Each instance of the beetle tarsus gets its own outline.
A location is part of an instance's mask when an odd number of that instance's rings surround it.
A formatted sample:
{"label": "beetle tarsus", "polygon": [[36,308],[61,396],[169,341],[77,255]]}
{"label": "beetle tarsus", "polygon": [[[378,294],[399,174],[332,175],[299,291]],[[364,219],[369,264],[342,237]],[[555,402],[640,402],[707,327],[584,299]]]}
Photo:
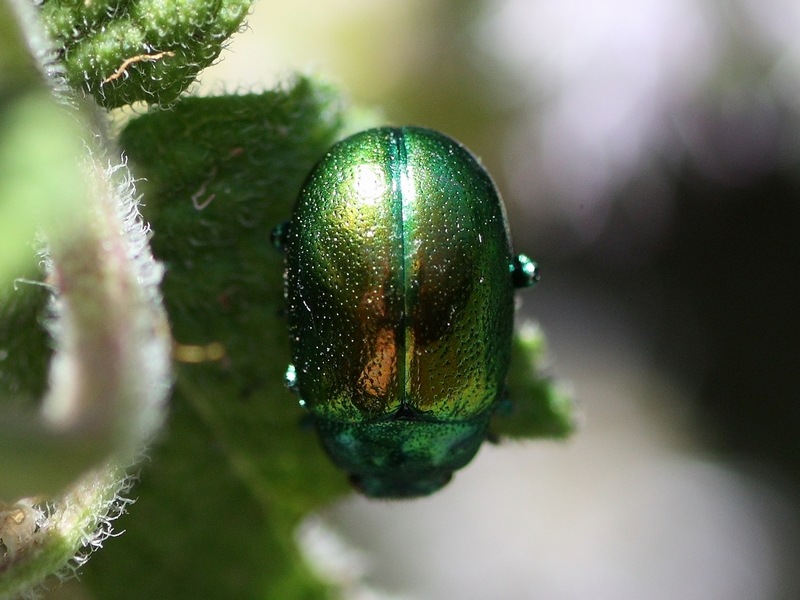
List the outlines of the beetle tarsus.
{"label": "beetle tarsus", "polygon": [[273,228],[270,235],[270,242],[278,251],[284,252],[285,248],[286,238],[288,234],[290,223],[289,221],[284,221]]}
{"label": "beetle tarsus", "polygon": [[514,257],[511,267],[512,277],[512,281],[515,288],[519,288],[530,287],[540,280],[539,266],[525,254],[519,254]]}

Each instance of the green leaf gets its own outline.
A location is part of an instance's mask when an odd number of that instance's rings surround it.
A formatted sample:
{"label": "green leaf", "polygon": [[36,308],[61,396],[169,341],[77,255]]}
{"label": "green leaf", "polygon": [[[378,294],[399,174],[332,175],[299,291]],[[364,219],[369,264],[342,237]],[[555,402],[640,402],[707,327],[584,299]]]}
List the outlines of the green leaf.
{"label": "green leaf", "polygon": [[541,367],[545,353],[545,340],[541,330],[536,326],[528,323],[517,328],[513,342],[511,363],[508,377],[509,401],[506,406],[500,408],[491,420],[491,431],[502,438],[567,438],[576,428],[576,409],[571,395],[550,378],[542,374]]}
{"label": "green leaf", "polygon": [[30,21],[32,9],[17,0],[3,0],[0,4],[0,102],[4,101],[13,93],[29,86],[35,86],[38,82],[38,74],[31,52],[31,45],[41,50],[40,40],[35,40],[26,21]]}
{"label": "green leaf", "polygon": [[67,78],[72,87],[92,94],[97,102],[108,109],[140,101],[155,104],[170,103],[193,82],[198,73],[217,58],[227,40],[240,26],[251,5],[251,0],[93,0],[45,0],[41,7],[42,18],[59,52]]}
{"label": "green leaf", "polygon": [[[155,110],[131,122],[120,137],[145,193],[145,216],[153,227],[152,249],[167,267],[163,291],[172,324],[178,368],[168,432],[153,450],[136,489],[137,502],[118,523],[125,534],[113,540],[89,564],[83,578],[99,598],[130,600],[150,597],[252,599],[322,598],[331,590],[306,565],[295,543],[295,529],[303,517],[349,492],[345,474],[335,469],[323,452],[313,431],[303,425],[304,414],[295,397],[284,389],[283,375],[289,359],[283,310],[283,256],[270,245],[271,229],[289,217],[293,201],[307,172],[352,121],[350,112],[344,119],[337,97],[326,87],[301,78],[291,86],[268,94],[185,99],[168,112]],[[527,336],[517,342],[513,385],[520,412],[496,419],[496,430],[515,436],[567,434],[567,404],[562,411],[534,367],[542,346],[541,336]]]}
{"label": "green leaf", "polygon": [[136,489],[138,501],[119,526],[127,531],[90,562],[85,578],[102,598],[318,598],[324,588],[302,561],[293,538],[296,525],[305,514],[347,492],[346,478],[329,463],[312,432],[304,428],[298,400],[284,389],[281,378],[289,360],[285,324],[281,316],[283,256],[270,245],[270,230],[289,216],[295,194],[311,166],[337,137],[342,122],[337,99],[329,90],[302,79],[287,89],[267,94],[208,98],[187,98],[168,112],[154,111],[130,123],[121,140],[143,182],[147,218],[153,227],[153,250],[167,265],[163,290],[172,323],[179,365],[168,435],[157,445]]}

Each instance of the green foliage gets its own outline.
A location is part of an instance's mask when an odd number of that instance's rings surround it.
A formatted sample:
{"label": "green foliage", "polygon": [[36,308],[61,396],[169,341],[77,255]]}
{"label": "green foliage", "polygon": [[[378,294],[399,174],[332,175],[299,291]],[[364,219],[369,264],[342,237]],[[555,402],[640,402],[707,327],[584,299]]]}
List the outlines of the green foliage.
{"label": "green foliage", "polygon": [[113,108],[139,101],[155,104],[170,103],[193,82],[198,73],[216,59],[228,38],[238,29],[251,4],[251,0],[218,0],[207,2],[195,0],[101,0],[45,0],[41,7],[42,18],[58,49],[70,86],[91,93],[98,103],[107,108]]}
{"label": "green foliage", "polygon": [[[296,526],[305,515],[350,491],[345,476],[327,460],[313,432],[303,425],[303,411],[281,382],[289,359],[283,310],[283,257],[270,244],[271,229],[286,218],[306,173],[336,139],[360,127],[354,112],[343,112],[338,96],[326,86],[302,79],[267,94],[182,99],[168,111],[154,109],[130,123],[118,141],[131,160],[153,233],[152,249],[167,271],[162,287],[178,364],[168,426],[150,451],[133,495],[139,499],[117,526],[126,534],[112,540],[85,566],[83,580],[99,599],[132,598],[320,598],[332,590],[306,566],[293,539]],[[77,231],[87,234],[87,247],[54,236],[60,266],[54,283],[67,305],[77,289],[71,327],[59,327],[51,341],[42,327],[49,290],[41,286],[13,283],[13,278],[42,278],[32,261],[31,239],[41,223],[20,208],[35,206],[11,185],[40,184],[50,202],[37,209],[62,222],[77,221],[75,214],[53,206],[77,178],[124,213],[133,209],[109,190],[115,185],[111,169],[97,181],[72,166],[95,133],[67,128],[65,146],[48,113],[56,106],[36,77],[18,67],[32,58],[9,40],[21,40],[0,0],[0,123],[19,108],[26,117],[0,129],[0,208],[3,251],[0,260],[0,391],[4,419],[0,424],[0,454],[12,462],[0,463],[0,482],[10,481],[11,464],[24,476],[33,458],[47,463],[29,469],[34,480],[84,460],[79,446],[52,444],[35,430],[12,429],[8,415],[31,410],[47,392],[47,363],[53,349],[93,350],[95,362],[83,366],[95,395],[109,373],[121,374],[122,391],[153,383],[142,357],[153,354],[147,340],[166,336],[158,325],[138,326],[146,308],[131,280],[83,272],[86,257],[114,256],[116,223],[101,211]],[[160,104],[173,102],[201,69],[215,59],[228,36],[237,29],[250,4],[243,1],[44,0],[40,12],[58,47],[67,79],[75,89],[89,91],[102,106],[115,107],[141,100]],[[117,462],[78,479],[65,496],[31,502],[0,506],[0,597],[59,570],[83,545],[94,545],[106,536],[108,515],[125,507],[116,494],[126,478]],[[570,401],[537,373],[543,342],[539,334],[527,332],[516,340],[509,385],[514,403],[492,420],[492,432],[509,437],[566,436],[573,426]],[[37,548],[46,548],[50,554],[12,554],[10,530],[2,528],[3,518],[22,514]],[[135,345],[142,356],[109,368],[96,342],[108,322],[116,327],[107,338],[113,349]],[[129,423],[149,411],[121,412],[102,405],[119,419]],[[48,102],[16,102],[27,98],[22,81]],[[87,438],[93,449],[106,439]],[[41,537],[47,519],[51,538]]]}
{"label": "green foliage", "polygon": [[510,401],[506,407],[501,407],[491,421],[491,431],[502,438],[549,438],[562,439],[568,437],[576,427],[575,407],[571,396],[551,379],[543,375],[540,370],[545,359],[545,340],[540,328],[527,324],[517,328],[513,341],[511,365],[508,378]]}
{"label": "green foliage", "polygon": [[[0,182],[0,220],[5,225],[0,231],[0,281],[11,279],[18,268],[31,258],[30,245],[43,220],[65,223],[72,207],[79,204],[82,195],[86,193],[85,185],[75,167],[75,157],[83,153],[83,146],[79,127],[75,120],[64,111],[45,90],[40,89],[8,99],[0,113],[0,163],[4,167]],[[48,165],[48,176],[42,176],[42,165]],[[60,203],[52,200],[61,197]]]}
{"label": "green foliage", "polygon": [[[0,290],[0,340],[2,340],[0,378],[0,389],[6,398],[6,404],[11,397],[18,406],[33,407],[46,390],[47,380],[47,366],[51,356],[51,350],[48,336],[41,322],[45,313],[46,307],[50,294],[44,286],[26,283],[40,278],[41,274],[35,266],[29,264],[27,269],[17,269],[16,273],[20,277],[16,283],[6,280]],[[27,331],[26,335],[18,335],[23,331]]]}
{"label": "green foliage", "polygon": [[[85,578],[102,598],[139,598],[157,594],[165,597],[286,598],[321,597],[322,584],[314,580],[299,556],[292,537],[299,519],[348,491],[344,474],[336,470],[324,455],[313,432],[301,426],[303,412],[294,396],[282,388],[282,374],[289,360],[282,292],[283,257],[269,243],[271,228],[286,219],[305,174],[338,135],[341,123],[336,97],[327,89],[301,79],[291,88],[262,95],[185,99],[169,112],[155,111],[132,122],[120,138],[129,154],[147,200],[144,214],[154,228],[153,249],[168,268],[163,287],[178,354],[201,363],[180,365],[167,436],[154,449],[136,491],[138,502],[119,524],[126,532],[90,562]],[[496,425],[498,432],[521,436],[527,432],[564,436],[569,420],[551,400],[548,384],[537,379],[529,360],[514,378],[522,411]],[[516,359],[542,348],[538,337]]]}
{"label": "green foliage", "polygon": [[[160,274],[147,248],[129,182],[122,167],[107,167],[102,138],[89,128],[95,107],[73,98],[69,104],[56,97],[33,59],[47,53],[45,38],[29,4],[0,2],[0,187],[0,471],[0,599],[33,593],[49,575],[64,573],[107,536],[109,520],[125,503],[117,496],[128,480],[124,470],[160,423],[169,374],[167,326],[157,290]],[[45,316],[55,337],[48,339],[42,326]],[[47,265],[48,281],[43,282],[42,263]]]}
{"label": "green foliage", "polygon": [[270,94],[186,99],[169,112],[155,111],[132,122],[121,136],[137,175],[145,178],[146,216],[153,228],[152,248],[167,267],[163,288],[179,359],[202,361],[196,364],[179,364],[168,434],[155,448],[135,494],[140,499],[119,526],[127,531],[92,561],[86,578],[103,598],[291,598],[318,597],[322,587],[308,572],[293,541],[294,527],[305,514],[348,491],[344,477],[327,461],[313,433],[300,425],[303,413],[295,398],[282,387],[282,375],[289,360],[285,321],[281,316],[283,256],[270,244],[270,230],[289,216],[292,201],[307,171],[334,140],[341,124],[335,96],[328,90],[301,79],[293,87]]}

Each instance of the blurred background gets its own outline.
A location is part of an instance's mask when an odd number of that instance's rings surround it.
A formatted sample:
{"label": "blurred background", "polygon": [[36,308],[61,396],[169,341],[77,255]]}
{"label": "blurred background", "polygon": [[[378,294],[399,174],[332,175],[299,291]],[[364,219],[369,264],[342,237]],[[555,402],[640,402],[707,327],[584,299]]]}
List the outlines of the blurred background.
{"label": "blurred background", "polygon": [[391,504],[353,498],[308,523],[298,535],[320,568],[348,584],[353,598],[377,598],[377,590],[396,598],[435,599],[794,600],[800,596],[800,495],[800,367],[798,359],[800,289],[794,280],[800,265],[800,3],[793,0],[299,0],[259,0],[246,31],[236,37],[220,63],[202,76],[201,92],[266,89],[295,70],[313,71],[339,84],[355,102],[384,112],[387,122],[430,126],[458,138],[480,156],[504,193],[516,247],[539,261],[543,282],[525,294],[520,319],[536,319],[549,337],[552,375],[570,384],[584,414],[581,429],[572,440],[488,447],[446,489],[431,499]]}

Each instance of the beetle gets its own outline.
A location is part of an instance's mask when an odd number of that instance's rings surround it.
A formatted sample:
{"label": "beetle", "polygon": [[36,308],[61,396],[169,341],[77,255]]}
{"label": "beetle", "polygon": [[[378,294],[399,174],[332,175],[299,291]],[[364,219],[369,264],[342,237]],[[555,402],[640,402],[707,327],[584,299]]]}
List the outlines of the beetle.
{"label": "beetle", "polygon": [[299,395],[331,460],[348,474],[355,487],[369,497],[398,498],[432,494],[448,482],[453,472],[470,462],[486,438],[490,417],[504,396],[511,349],[515,288],[530,286],[539,279],[537,264],[523,255],[513,256],[504,207],[492,179],[477,159],[462,145],[439,132],[419,127],[382,127],[357,133],[335,144],[313,169],[301,189],[289,222],[275,231],[275,243],[285,251],[284,287],[292,362],[286,373],[287,385]]}

